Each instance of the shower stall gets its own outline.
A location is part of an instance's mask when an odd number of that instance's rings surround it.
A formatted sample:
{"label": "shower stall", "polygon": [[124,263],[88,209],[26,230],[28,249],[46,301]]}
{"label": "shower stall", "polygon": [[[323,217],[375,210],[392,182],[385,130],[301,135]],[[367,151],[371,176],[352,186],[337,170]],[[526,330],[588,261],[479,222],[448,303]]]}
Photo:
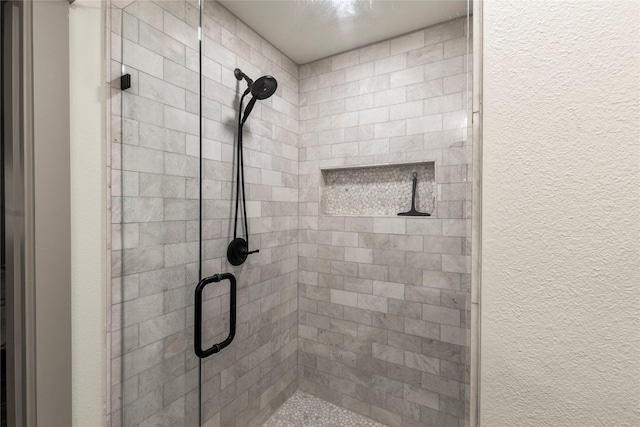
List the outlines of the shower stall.
{"label": "shower stall", "polygon": [[[356,1],[348,0],[279,2],[111,0],[109,9],[110,145],[108,165],[110,206],[109,389],[108,411],[110,426],[262,426],[297,390],[382,424],[392,426],[464,426],[469,424],[472,146],[471,125],[471,28],[468,2],[428,2],[434,11],[454,5],[458,9],[420,27],[408,26],[390,36],[306,61],[294,61],[242,11],[270,3],[291,9],[291,25],[277,28],[287,38],[297,38],[295,22],[321,12],[336,21],[357,23],[358,18],[344,13],[345,8],[373,16],[381,26],[406,12],[411,2]],[[337,40],[351,37],[339,29],[327,29]],[[418,210],[431,216],[397,216]]]}

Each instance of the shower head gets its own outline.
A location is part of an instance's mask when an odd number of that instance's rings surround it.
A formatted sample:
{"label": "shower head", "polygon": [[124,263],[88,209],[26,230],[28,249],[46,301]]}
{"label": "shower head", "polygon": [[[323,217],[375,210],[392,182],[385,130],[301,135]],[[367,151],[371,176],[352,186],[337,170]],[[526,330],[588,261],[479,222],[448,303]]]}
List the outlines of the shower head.
{"label": "shower head", "polygon": [[263,100],[268,98],[274,94],[277,88],[277,83],[276,79],[271,76],[263,76],[256,80],[256,81],[251,87],[251,92],[253,96],[259,100]]}
{"label": "shower head", "polygon": [[263,100],[268,98],[274,94],[277,88],[277,82],[275,78],[269,75],[261,77],[254,82],[246,75],[240,69],[236,68],[233,73],[238,81],[245,79],[247,82],[248,88],[245,95],[250,91],[252,95],[252,98],[249,102],[246,108],[242,120],[242,124],[246,121],[255,104],[256,100]]}
{"label": "shower head", "polygon": [[275,78],[269,75],[260,77],[255,82],[245,74],[237,67],[234,71],[234,75],[238,81],[245,80],[254,98],[261,100],[267,99],[274,94],[277,88],[277,82]]}

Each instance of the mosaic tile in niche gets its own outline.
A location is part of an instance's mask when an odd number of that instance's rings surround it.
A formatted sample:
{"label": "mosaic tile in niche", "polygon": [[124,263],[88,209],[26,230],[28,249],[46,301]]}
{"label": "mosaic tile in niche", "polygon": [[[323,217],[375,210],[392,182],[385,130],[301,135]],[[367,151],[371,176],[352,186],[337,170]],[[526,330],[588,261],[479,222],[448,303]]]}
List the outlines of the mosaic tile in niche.
{"label": "mosaic tile in niche", "polygon": [[323,195],[323,213],[329,215],[395,215],[400,212],[408,212],[411,206],[412,178],[414,171],[418,174],[417,178],[416,207],[419,211],[434,214],[435,206],[435,175],[433,162],[426,163],[329,170],[323,171],[324,182]]}

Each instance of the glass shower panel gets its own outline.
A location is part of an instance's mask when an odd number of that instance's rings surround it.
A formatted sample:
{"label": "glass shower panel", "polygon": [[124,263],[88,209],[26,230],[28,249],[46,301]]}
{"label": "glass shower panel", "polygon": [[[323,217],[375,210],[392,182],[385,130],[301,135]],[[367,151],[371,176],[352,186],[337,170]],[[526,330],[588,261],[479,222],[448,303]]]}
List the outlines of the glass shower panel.
{"label": "glass shower panel", "polygon": [[[462,335],[464,339],[462,348],[464,371],[464,375],[460,392],[462,403],[460,410],[460,422],[464,419],[465,425],[471,425],[471,402],[474,397],[471,384],[471,364],[472,346],[476,341],[471,339],[473,316],[477,313],[477,309],[472,311],[472,266],[475,253],[472,252],[474,231],[472,224],[477,214],[478,207],[473,205],[474,186],[478,175],[474,173],[474,167],[478,166],[477,159],[474,165],[473,102],[473,4],[471,0],[467,0],[467,9],[464,34],[465,43],[464,52],[464,68],[465,84],[463,93],[464,99],[464,115],[460,123],[462,131],[462,147],[464,154],[461,158],[461,167],[465,172],[462,176],[463,194],[461,198],[463,202],[463,217],[465,221],[465,230],[462,253],[464,260],[461,277],[460,297],[464,300],[464,311],[461,320]],[[445,405],[452,402],[444,401]]]}
{"label": "glass shower panel", "polygon": [[[220,352],[202,360],[202,421],[204,425],[260,426],[295,390],[297,374],[298,206],[297,174],[298,162],[298,66],[217,1],[202,0],[202,101],[203,131],[202,146],[203,168],[202,194],[203,202],[203,276],[219,273],[233,273],[237,279],[237,322],[235,340]],[[234,225],[238,163],[237,156],[238,109],[241,97],[248,87],[247,80],[236,79],[235,69],[240,69],[254,84],[256,92],[264,75],[271,75],[277,82],[277,90],[270,96],[249,94],[244,98],[243,115],[255,103],[243,127],[243,155],[249,251],[261,251],[248,256],[242,265],[232,265],[227,258],[227,248],[235,236]],[[229,281],[225,281],[205,287],[203,338],[205,349],[226,338],[229,321]],[[240,199],[237,238],[246,238],[241,194]]]}
{"label": "glass shower panel", "polygon": [[122,91],[121,214],[121,252],[114,251],[114,257],[120,257],[122,267],[113,274],[121,284],[121,303],[112,319],[120,328],[119,351],[121,355],[121,394],[122,422],[124,426],[199,426],[199,360],[193,352],[194,289],[200,278],[200,45],[199,39],[200,11],[198,1],[158,1],[136,0],[122,10],[122,73],[130,75],[131,87]]}
{"label": "glass shower panel", "polygon": [[[115,208],[121,240],[114,243],[114,280],[122,285],[114,306],[116,369],[122,371],[119,401],[124,426],[261,425],[297,389],[390,425],[462,425],[469,420],[471,206],[472,183],[471,20],[460,8],[453,19],[407,30],[404,34],[299,66],[231,12],[234,2],[135,0],[123,9],[121,25],[123,73],[131,75],[131,87],[122,92],[122,153],[112,162],[121,175],[121,204]],[[218,273],[232,273],[237,279],[237,322],[233,344],[201,361],[194,354],[194,289],[199,280]],[[418,188],[418,207],[431,213],[429,217],[398,217],[409,205],[385,213],[367,211],[354,204],[355,212],[336,212],[328,208],[331,174],[340,173],[352,188],[363,187],[362,172],[402,182],[402,204],[410,202],[411,172],[425,169]],[[278,89],[269,97],[247,91],[243,110],[252,105],[242,133],[248,231],[241,206],[236,237],[251,236],[248,251],[260,250],[240,265],[229,263],[226,250],[233,239],[238,165],[238,127],[240,99],[252,82],[257,86],[263,76],[274,76]],[[206,286],[202,300],[202,348],[207,349],[228,337],[230,316],[230,281],[224,280]],[[370,2],[366,8],[384,8],[385,2]],[[312,3],[290,3],[300,11]]]}

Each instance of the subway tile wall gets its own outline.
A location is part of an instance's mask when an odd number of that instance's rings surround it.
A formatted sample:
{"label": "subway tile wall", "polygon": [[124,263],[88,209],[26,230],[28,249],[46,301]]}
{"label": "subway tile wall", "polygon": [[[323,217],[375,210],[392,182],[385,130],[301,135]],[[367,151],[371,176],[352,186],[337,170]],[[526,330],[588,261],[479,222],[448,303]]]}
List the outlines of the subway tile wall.
{"label": "subway tile wall", "polygon": [[[110,11],[112,92],[111,97],[111,277],[111,396],[109,408],[111,426],[198,425],[198,380],[202,380],[202,425],[247,426],[260,425],[297,389],[298,158],[298,66],[213,0],[202,3],[202,92],[199,77],[198,1],[136,1],[114,1]],[[193,351],[193,297],[202,259],[202,277],[221,272],[233,272],[238,280],[236,336],[233,344],[217,355],[203,360],[200,377],[198,361]],[[226,249],[233,236],[232,204],[238,95],[246,86],[235,79],[233,71],[237,66],[254,79],[266,74],[274,75],[280,85],[274,96],[256,104],[244,131],[244,157],[251,247],[261,249],[240,267],[230,266],[226,259]],[[204,347],[223,340],[228,333],[229,313],[228,281],[206,287],[204,299]],[[132,77],[132,87],[123,92],[118,91],[121,60]],[[198,244],[200,185],[202,189],[202,245]],[[202,148],[200,144],[200,100],[202,104]],[[203,169],[200,183],[200,156]]]}
{"label": "subway tile wall", "polygon": [[[204,243],[203,269],[205,275],[226,271],[234,273],[238,279],[237,324],[235,341],[220,354],[203,360],[202,408],[204,425],[241,426],[260,426],[298,388],[295,368],[297,361],[298,179],[298,66],[215,1],[203,1],[203,105],[204,127],[203,137],[204,179],[203,237]],[[257,102],[244,126],[243,142],[247,211],[249,217],[250,249],[260,249],[259,253],[251,255],[242,266],[232,267],[226,259],[227,247],[233,236],[232,202],[235,191],[234,149],[237,124],[239,94],[246,90],[246,83],[236,80],[233,70],[239,68],[254,80],[264,75],[274,75],[279,87],[271,98]],[[220,320],[213,317],[205,325],[215,330]],[[228,331],[223,325],[216,341],[222,340]]]}
{"label": "subway tile wall", "polygon": [[[203,2],[202,93],[198,77],[197,0],[153,1],[112,0],[108,22],[110,59],[107,71],[110,86],[108,157],[109,258],[112,281],[108,327],[111,388],[107,407],[111,425],[197,425],[198,367],[193,352],[193,290],[198,279],[198,257],[202,249],[202,275],[231,271],[238,277],[238,329],[234,344],[202,364],[203,425],[259,425],[298,388],[390,425],[464,425],[468,353],[469,230],[471,159],[471,140],[467,122],[468,74],[464,20],[457,20],[303,66],[296,65],[215,1]],[[425,162],[435,162],[436,204],[433,218],[320,215],[319,207],[320,168]],[[239,268],[227,265],[225,253],[232,234],[233,153],[239,92],[245,88],[232,74],[237,66],[254,79],[269,73],[279,81],[275,96],[257,103],[245,127],[245,166],[251,246],[261,249]],[[205,345],[225,337],[228,317],[229,292],[221,285],[206,293]],[[198,248],[199,155],[203,157],[203,243]],[[122,55],[133,78],[133,88],[121,93],[119,83]],[[198,111],[201,98],[203,115],[203,144],[200,152]]]}
{"label": "subway tile wall", "polygon": [[[469,127],[470,71],[468,67],[466,19],[459,19],[301,66],[300,71],[300,152],[299,339],[298,373],[300,389],[391,426],[464,426],[468,377],[470,253],[471,136]],[[432,218],[408,218],[366,215],[335,216],[323,214],[320,197],[321,170],[339,167],[411,163],[435,161],[437,203]]]}

